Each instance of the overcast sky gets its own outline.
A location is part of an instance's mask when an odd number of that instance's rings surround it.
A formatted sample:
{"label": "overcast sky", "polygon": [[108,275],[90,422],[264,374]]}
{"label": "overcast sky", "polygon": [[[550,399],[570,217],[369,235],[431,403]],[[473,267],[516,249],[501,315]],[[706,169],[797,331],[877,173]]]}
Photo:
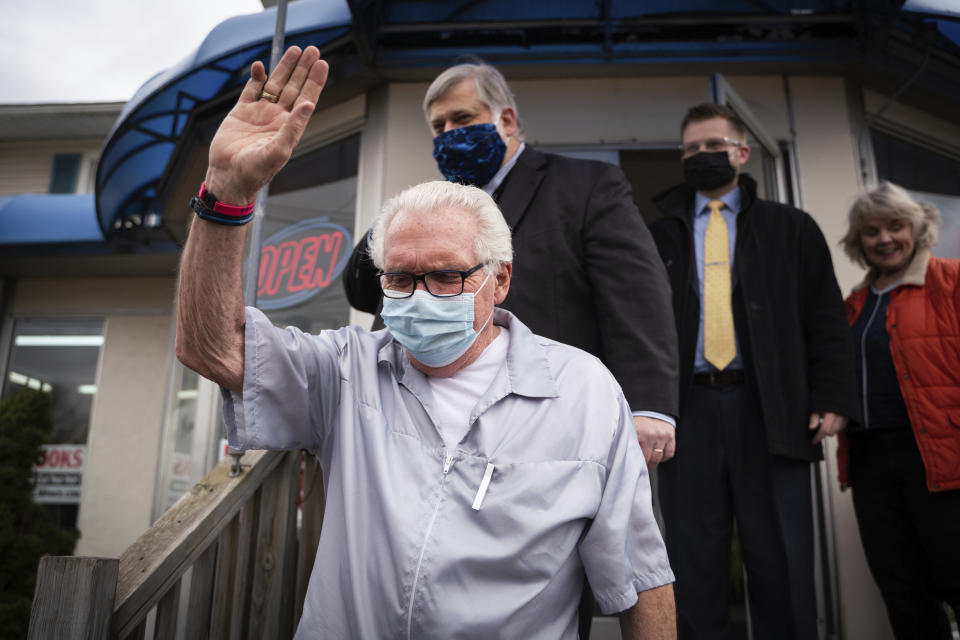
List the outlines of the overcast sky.
{"label": "overcast sky", "polygon": [[259,12],[263,8],[259,0],[0,0],[0,58],[3,62],[0,74],[0,104],[23,103],[125,101],[153,75],[174,65],[194,50],[214,26],[231,16]]}

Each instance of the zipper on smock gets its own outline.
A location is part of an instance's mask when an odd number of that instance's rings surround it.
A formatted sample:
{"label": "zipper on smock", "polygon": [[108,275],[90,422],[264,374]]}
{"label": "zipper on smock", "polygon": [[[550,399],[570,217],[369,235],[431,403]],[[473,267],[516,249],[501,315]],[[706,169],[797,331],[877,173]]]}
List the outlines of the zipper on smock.
{"label": "zipper on smock", "polygon": [[[428,525],[425,532],[412,583],[411,592],[408,608],[407,636],[408,640],[412,637],[412,615],[418,580],[426,548],[428,542],[439,511],[440,505],[443,499],[443,494],[438,492],[438,497]],[[454,461],[454,456],[448,453],[445,453],[440,481],[440,492],[444,488],[446,477]]]}

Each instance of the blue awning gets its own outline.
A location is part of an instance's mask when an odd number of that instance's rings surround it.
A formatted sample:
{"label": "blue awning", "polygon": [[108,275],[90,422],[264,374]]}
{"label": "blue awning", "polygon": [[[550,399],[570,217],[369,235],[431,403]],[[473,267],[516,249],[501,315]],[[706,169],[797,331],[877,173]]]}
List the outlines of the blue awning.
{"label": "blue awning", "polygon": [[[110,233],[117,221],[129,215],[143,215],[157,196],[157,187],[192,112],[200,104],[242,85],[248,77],[250,64],[257,60],[268,61],[276,19],[276,7],[258,13],[228,19],[214,29],[195,52],[175,67],[152,78],[144,84],[127,104],[109,136],[100,157],[96,182],[96,212],[103,234]],[[288,5],[286,46],[323,45],[348,34],[351,20],[350,12],[345,0],[299,0]]]}
{"label": "blue awning", "polygon": [[104,236],[98,223],[92,194],[79,195],[67,194],[26,194],[0,198],[0,245],[50,244],[67,243],[104,242]]}
{"label": "blue awning", "polygon": [[[345,57],[360,59],[344,66],[346,75],[373,70],[375,74],[401,69],[445,67],[467,50],[499,65],[519,63],[546,64],[753,64],[844,65],[862,56],[855,33],[857,11],[849,0],[682,0],[653,0],[641,4],[628,0],[558,0],[553,3],[518,3],[514,0],[370,0],[297,0],[288,6],[286,45],[315,45],[335,51],[344,44]],[[227,19],[208,35],[197,51],[174,68],[149,79],[126,105],[101,153],[96,182],[96,215],[105,236],[124,220],[140,219],[163,208],[161,190],[172,177],[178,145],[190,144],[188,124],[198,108],[237,89],[246,81],[252,61],[268,59],[277,9],[271,8],[259,13]],[[738,26],[740,20],[762,22],[769,17],[776,23],[755,37]],[[778,34],[795,20],[797,33]],[[708,30],[698,21],[716,18]],[[937,3],[945,0],[909,0],[913,3]]]}

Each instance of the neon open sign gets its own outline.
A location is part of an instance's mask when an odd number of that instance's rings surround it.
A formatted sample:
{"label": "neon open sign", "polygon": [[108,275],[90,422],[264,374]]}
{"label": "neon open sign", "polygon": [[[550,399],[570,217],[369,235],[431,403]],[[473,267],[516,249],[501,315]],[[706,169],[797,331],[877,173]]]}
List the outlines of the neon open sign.
{"label": "neon open sign", "polygon": [[286,227],[263,242],[261,248],[257,295],[257,306],[265,310],[286,308],[302,302],[319,293],[335,282],[347,262],[352,246],[352,241],[349,232],[341,226],[332,223],[326,218],[314,218]]}

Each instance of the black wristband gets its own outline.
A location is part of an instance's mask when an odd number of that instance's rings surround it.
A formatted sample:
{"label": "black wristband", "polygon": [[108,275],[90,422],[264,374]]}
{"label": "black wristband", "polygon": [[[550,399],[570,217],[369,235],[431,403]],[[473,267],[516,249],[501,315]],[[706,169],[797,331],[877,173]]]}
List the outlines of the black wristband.
{"label": "black wristband", "polygon": [[205,220],[216,223],[231,226],[238,226],[246,224],[253,218],[253,211],[244,216],[230,216],[221,214],[210,208],[197,195],[190,199],[189,205],[199,217]]}
{"label": "black wristband", "polygon": [[200,218],[220,224],[232,226],[244,225],[252,219],[254,211],[254,204],[239,206],[228,205],[217,201],[216,196],[206,190],[205,181],[201,185],[198,195],[191,199],[189,205]]}

